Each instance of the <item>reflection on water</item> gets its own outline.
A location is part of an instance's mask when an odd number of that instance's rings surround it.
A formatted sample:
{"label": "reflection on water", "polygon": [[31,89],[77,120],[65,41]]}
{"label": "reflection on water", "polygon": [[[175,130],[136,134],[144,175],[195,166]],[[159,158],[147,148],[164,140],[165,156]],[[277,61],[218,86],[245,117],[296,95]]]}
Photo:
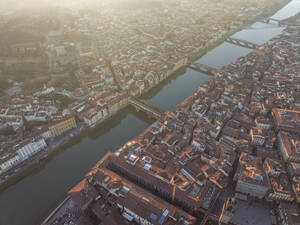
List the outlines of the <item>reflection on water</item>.
{"label": "reflection on water", "polygon": [[0,200],[0,224],[9,225],[26,225],[35,224],[40,218],[43,215],[74,185],[81,180],[84,175],[106,152],[115,150],[122,146],[127,141],[141,132],[153,121],[143,117],[143,114],[137,114],[133,109],[128,108],[107,121],[97,129],[94,129],[81,139],[80,142],[68,148],[60,153],[32,175],[27,177],[14,186],[1,193]]}
{"label": "reflection on water", "polygon": [[284,7],[271,17],[272,18],[280,20],[286,19],[292,16],[293,16],[299,12],[300,12],[300,0],[294,0],[289,3],[289,4]]}
{"label": "reflection on water", "polygon": [[196,62],[198,62],[218,69],[234,61],[241,56],[244,56],[254,50],[245,48],[225,42],[224,42],[216,48],[212,50],[207,53]]}
{"label": "reflection on water", "polygon": [[232,36],[235,38],[241,39],[244,40],[261,45],[262,44],[263,44],[273,37],[279,34],[284,28],[285,27],[279,27],[275,24],[267,24],[259,22],[258,22],[254,24],[249,28],[243,30]]}
{"label": "reflection on water", "polygon": [[148,104],[155,106],[165,111],[173,109],[177,104],[181,102],[200,86],[202,83],[211,77],[188,68],[183,71],[181,76],[177,77],[177,79],[171,80],[168,83],[168,85],[161,86],[159,92],[154,91],[155,95],[151,94],[147,94],[142,98],[146,99]]}

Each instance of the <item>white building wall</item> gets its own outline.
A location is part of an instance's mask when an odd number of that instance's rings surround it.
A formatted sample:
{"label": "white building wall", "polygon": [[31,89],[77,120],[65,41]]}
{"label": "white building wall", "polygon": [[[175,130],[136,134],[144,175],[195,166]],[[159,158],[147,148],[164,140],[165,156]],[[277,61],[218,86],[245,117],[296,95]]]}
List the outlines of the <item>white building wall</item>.
{"label": "white building wall", "polygon": [[48,130],[41,135],[45,140],[46,140],[52,137],[51,132]]}
{"label": "white building wall", "polygon": [[25,160],[31,156],[35,154],[47,146],[47,145],[44,139],[43,138],[38,141],[30,143],[24,146],[20,149],[17,152],[21,159],[24,160]]}
{"label": "white building wall", "polygon": [[14,166],[20,163],[21,161],[21,159],[19,155],[17,155],[12,158],[8,160],[1,164],[0,165],[0,174],[8,170]]}

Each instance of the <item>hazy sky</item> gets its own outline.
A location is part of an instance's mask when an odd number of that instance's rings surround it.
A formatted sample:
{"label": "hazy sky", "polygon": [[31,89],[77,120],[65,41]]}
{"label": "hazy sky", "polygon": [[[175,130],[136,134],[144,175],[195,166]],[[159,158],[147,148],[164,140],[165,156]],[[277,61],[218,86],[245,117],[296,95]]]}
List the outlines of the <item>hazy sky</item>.
{"label": "hazy sky", "polygon": [[162,0],[0,0],[0,12],[4,13],[9,12],[7,13],[16,12],[29,12],[33,10],[37,13],[37,10],[41,10],[43,11],[53,9],[57,7],[67,8],[70,9],[75,8],[75,9],[88,7],[92,6],[96,3],[103,3],[106,5],[114,5],[120,3],[127,4],[128,2],[133,3],[137,2],[138,3],[150,1],[164,1]]}

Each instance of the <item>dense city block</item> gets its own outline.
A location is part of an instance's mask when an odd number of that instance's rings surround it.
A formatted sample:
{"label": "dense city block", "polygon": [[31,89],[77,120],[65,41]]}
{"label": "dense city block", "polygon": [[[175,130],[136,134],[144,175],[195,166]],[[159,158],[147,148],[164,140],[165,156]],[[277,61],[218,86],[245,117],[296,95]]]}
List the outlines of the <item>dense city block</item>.
{"label": "dense city block", "polygon": [[266,207],[272,213],[271,220],[263,224],[272,224],[295,225],[300,224],[300,136],[299,76],[300,66],[300,20],[299,14],[286,22],[290,24],[277,36],[256,50],[221,69],[208,81],[202,84],[196,91],[173,110],[166,113],[159,119],[135,138],[116,151],[112,149],[87,173],[82,181],[70,190],[62,208],[58,209],[61,214],[49,218],[45,224],[49,225],[60,224],[89,224],[93,225],[128,224],[176,224],[180,225],[205,224],[248,224],[246,216],[258,217]]}
{"label": "dense city block", "polygon": [[[27,10],[20,13],[0,7],[0,31],[1,35],[0,48],[0,184],[3,184],[29,166],[47,157],[55,150],[86,129],[95,127],[132,102],[130,100],[141,95],[156,86],[179,69],[188,65],[191,60],[213,44],[224,39],[227,35],[259,17],[264,17],[275,5],[286,2],[282,0],[270,1],[253,0],[249,1],[239,0],[213,1],[209,0],[195,1],[188,0],[146,1],[144,5],[134,1],[125,7],[105,1],[99,2],[93,9],[85,10],[75,7],[71,10],[64,7],[58,8],[41,7],[40,11],[32,13]],[[203,113],[207,104],[196,106],[195,111]],[[215,121],[215,130],[210,132],[217,132],[220,127]],[[11,21],[17,21],[14,26]],[[160,113],[155,118],[160,117]]]}

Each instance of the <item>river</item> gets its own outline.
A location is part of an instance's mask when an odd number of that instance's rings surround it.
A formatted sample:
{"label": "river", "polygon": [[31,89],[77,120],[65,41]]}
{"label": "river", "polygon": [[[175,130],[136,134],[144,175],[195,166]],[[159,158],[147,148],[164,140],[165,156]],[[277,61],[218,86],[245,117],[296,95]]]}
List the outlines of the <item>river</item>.
{"label": "river", "polygon": [[[85,133],[79,137],[34,172],[13,186],[4,191],[0,195],[0,225],[35,225],[44,216],[64,197],[68,190],[81,180],[86,172],[108,151],[114,151],[120,147],[127,141],[133,138],[142,131],[154,121],[148,118],[141,112],[137,113],[131,107],[127,107],[116,115],[95,129]],[[211,77],[187,68],[183,69],[143,96],[148,103],[164,110],[168,110],[172,109],[199,87],[202,83]],[[218,69],[234,61],[239,57],[248,54],[251,50],[224,42],[214,48],[201,57],[198,62],[214,67]],[[232,36],[259,44],[264,43],[277,34],[283,29],[275,24],[266,24],[257,22]],[[293,0],[271,17],[278,19],[283,19],[291,16],[297,13],[300,9],[300,0]]]}

